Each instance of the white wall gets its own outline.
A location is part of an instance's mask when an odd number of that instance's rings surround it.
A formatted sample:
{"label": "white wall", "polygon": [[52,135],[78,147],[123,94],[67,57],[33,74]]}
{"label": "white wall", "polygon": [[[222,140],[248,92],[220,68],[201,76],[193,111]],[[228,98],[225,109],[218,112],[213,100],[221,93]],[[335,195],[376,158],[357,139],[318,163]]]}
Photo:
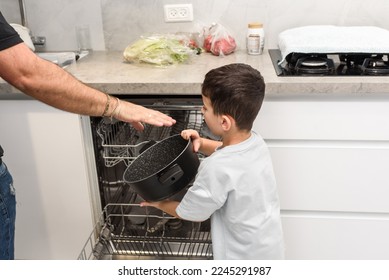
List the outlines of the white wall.
{"label": "white wall", "polygon": [[[356,25],[373,25],[389,29],[389,21],[386,16],[389,9],[389,0],[372,0],[367,2],[363,0],[329,0],[325,1],[311,0],[243,0],[237,1],[227,0],[102,0],[25,0],[26,4],[29,25],[34,35],[47,36],[47,50],[71,50],[76,48],[75,26],[81,24],[90,24],[92,36],[92,45],[95,50],[122,50],[141,35],[156,32],[197,31],[203,27],[208,26],[213,22],[218,22],[229,28],[235,37],[240,48],[244,48],[244,40],[248,21],[262,21],[267,35],[265,48],[275,48],[277,44],[277,37],[280,32],[286,29],[299,26],[315,24]],[[190,23],[165,23],[163,16],[163,5],[173,3],[193,3],[194,11],[194,21]],[[1,0],[0,9],[9,21],[20,21],[19,10],[15,0]]]}
{"label": "white wall", "polygon": [[[45,50],[50,51],[77,50],[77,44],[75,30],[76,25],[88,24],[90,26],[92,47],[96,50],[105,50],[100,1],[92,0],[24,0],[25,2],[28,26],[34,36],[45,36],[47,41]],[[0,9],[6,19],[10,22],[21,23],[19,7],[16,0],[1,0]]]}

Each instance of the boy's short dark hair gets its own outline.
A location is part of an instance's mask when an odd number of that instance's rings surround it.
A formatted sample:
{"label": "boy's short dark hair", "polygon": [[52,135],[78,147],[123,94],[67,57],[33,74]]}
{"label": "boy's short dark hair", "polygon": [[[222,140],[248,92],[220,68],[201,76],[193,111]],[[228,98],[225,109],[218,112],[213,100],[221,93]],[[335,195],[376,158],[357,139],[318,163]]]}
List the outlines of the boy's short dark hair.
{"label": "boy's short dark hair", "polygon": [[202,95],[209,98],[213,107],[214,113],[218,115],[223,114],[229,115],[235,119],[238,129],[245,130],[251,130],[255,119],[261,107],[264,98],[265,88],[264,80],[259,71],[246,64],[238,63],[234,63],[211,70],[206,74],[202,87]]}

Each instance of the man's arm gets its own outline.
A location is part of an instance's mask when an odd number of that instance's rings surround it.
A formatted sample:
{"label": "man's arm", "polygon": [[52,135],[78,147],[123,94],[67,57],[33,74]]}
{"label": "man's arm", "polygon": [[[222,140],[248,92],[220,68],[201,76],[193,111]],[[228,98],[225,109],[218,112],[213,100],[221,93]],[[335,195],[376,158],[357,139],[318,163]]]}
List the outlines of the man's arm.
{"label": "man's arm", "polygon": [[[115,112],[115,118],[123,121],[130,122],[137,129],[143,129],[142,121],[157,126],[172,126],[175,122],[172,118],[160,112],[153,110],[125,101],[118,101],[116,98],[110,97],[108,111],[107,109],[108,95],[83,84],[63,69],[52,63],[44,60],[35,55],[25,44],[21,43],[7,49],[0,51],[0,76],[9,83],[21,91],[34,98],[47,104],[62,110],[83,115],[96,116],[101,116],[106,110],[106,115],[110,116]],[[115,106],[118,109],[114,112]]]}

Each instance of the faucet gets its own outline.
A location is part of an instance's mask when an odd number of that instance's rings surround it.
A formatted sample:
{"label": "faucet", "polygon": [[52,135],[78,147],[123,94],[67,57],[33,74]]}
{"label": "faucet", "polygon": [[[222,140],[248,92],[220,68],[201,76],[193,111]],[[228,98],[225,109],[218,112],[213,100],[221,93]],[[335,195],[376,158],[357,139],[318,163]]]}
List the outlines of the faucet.
{"label": "faucet", "polygon": [[[27,20],[26,11],[24,0],[19,0],[19,5],[21,17],[21,24],[27,28],[28,28],[28,24]],[[32,36],[32,33],[30,29],[30,36],[34,46],[41,46],[41,47],[45,46],[46,40],[46,38],[42,36]]]}

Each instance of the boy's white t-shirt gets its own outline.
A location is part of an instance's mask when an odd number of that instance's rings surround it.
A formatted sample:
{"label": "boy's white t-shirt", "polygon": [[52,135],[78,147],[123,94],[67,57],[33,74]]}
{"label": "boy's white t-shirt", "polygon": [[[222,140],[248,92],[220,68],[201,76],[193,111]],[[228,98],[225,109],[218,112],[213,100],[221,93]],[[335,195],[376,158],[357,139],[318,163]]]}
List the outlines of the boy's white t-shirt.
{"label": "boy's white t-shirt", "polygon": [[211,231],[214,259],[284,259],[284,252],[283,235],[281,226],[279,201],[271,158],[267,146],[261,136],[252,131],[251,137],[244,142],[218,149],[210,156],[203,160],[200,166],[193,185],[186,194],[175,211],[183,219],[193,221],[203,221],[211,216]]}

